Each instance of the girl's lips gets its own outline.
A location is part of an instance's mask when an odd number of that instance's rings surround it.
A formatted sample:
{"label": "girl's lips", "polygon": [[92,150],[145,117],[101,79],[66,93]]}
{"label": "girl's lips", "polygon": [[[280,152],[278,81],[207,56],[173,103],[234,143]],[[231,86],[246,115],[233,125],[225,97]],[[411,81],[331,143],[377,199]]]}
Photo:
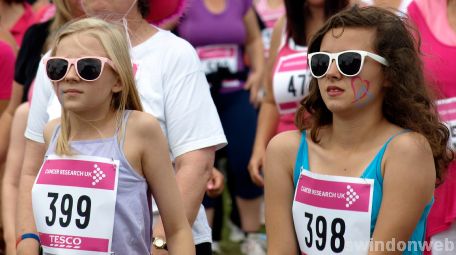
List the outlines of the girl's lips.
{"label": "girl's lips", "polygon": [[328,87],[327,88],[327,94],[332,97],[338,96],[344,93],[345,90],[339,87],[335,86],[330,86]]}
{"label": "girl's lips", "polygon": [[69,93],[74,94],[78,93],[78,94],[82,93],[82,91],[74,89],[67,89],[69,90],[64,90],[64,94]]}

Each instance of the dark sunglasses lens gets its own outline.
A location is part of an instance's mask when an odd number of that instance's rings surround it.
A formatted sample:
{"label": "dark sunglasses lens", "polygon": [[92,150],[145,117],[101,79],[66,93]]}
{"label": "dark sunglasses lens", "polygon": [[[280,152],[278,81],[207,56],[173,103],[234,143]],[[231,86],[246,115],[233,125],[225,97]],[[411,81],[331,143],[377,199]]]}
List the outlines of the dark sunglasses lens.
{"label": "dark sunglasses lens", "polygon": [[77,69],[79,73],[80,77],[86,80],[94,80],[98,78],[100,76],[101,72],[102,64],[101,60],[94,58],[83,58],[85,59],[80,59],[77,63]]}
{"label": "dark sunglasses lens", "polygon": [[325,74],[328,68],[330,60],[330,58],[328,55],[322,54],[317,54],[313,55],[310,62],[310,66],[311,70],[315,77],[316,76],[321,76]]}
{"label": "dark sunglasses lens", "polygon": [[338,62],[340,70],[343,74],[348,75],[353,75],[357,74],[360,70],[361,67],[362,57],[359,53],[353,52],[347,52],[340,55],[339,54]]}
{"label": "dark sunglasses lens", "polygon": [[68,62],[64,59],[50,59],[47,61],[46,70],[47,74],[49,78],[50,79],[56,81],[62,79],[65,75],[67,71],[68,66]]}

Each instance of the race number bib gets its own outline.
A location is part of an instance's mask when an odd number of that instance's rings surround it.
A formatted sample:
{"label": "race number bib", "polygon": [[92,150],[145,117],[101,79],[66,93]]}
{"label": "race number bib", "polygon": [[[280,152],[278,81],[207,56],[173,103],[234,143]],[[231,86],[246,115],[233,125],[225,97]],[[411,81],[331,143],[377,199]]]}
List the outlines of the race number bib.
{"label": "race number bib", "polygon": [[273,83],[273,88],[275,100],[280,114],[283,115],[285,114],[294,113],[297,109],[301,100],[308,94],[308,88],[310,80],[310,76],[307,63],[307,49],[306,51],[282,57],[280,57],[274,74]]}
{"label": "race number bib", "polygon": [[447,127],[450,131],[449,147],[453,149],[456,149],[456,97],[445,99],[444,99],[436,101],[437,109],[439,113],[441,120]]}
{"label": "race number bib", "polygon": [[60,157],[52,155],[47,158],[40,170],[32,190],[32,201],[35,220],[44,254],[65,255],[107,255],[111,250],[119,169],[119,161],[100,157],[84,156]]}
{"label": "race number bib", "polygon": [[374,180],[348,177],[331,176],[312,173],[306,170],[302,170],[297,186],[292,210],[295,228],[300,248],[302,253],[310,255],[321,254],[347,254],[354,255],[358,254],[363,255],[367,254],[369,248],[371,216]]}
{"label": "race number bib", "polygon": [[[197,47],[196,50],[202,64],[203,71],[207,74],[215,72],[220,68],[228,68],[231,73],[237,73],[239,70],[238,66],[239,50],[237,45],[228,44],[226,45],[213,45],[201,47]],[[226,80],[222,82],[222,88],[235,88],[240,86],[242,84],[237,80]]]}

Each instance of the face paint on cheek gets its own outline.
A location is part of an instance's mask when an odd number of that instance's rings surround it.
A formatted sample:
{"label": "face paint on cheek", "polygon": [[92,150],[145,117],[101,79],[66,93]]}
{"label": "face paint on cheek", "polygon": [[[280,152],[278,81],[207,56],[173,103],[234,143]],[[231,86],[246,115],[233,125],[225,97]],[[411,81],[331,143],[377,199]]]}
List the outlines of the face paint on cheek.
{"label": "face paint on cheek", "polygon": [[[351,102],[353,103],[359,108],[363,107],[373,99],[373,96],[369,91],[370,82],[368,80],[364,80],[360,77],[359,76],[351,78],[351,86],[354,96],[354,100]],[[366,99],[364,100],[361,99]]]}
{"label": "face paint on cheek", "polygon": [[351,86],[354,96],[354,101],[353,99],[352,103],[355,103],[359,101],[368,95],[369,91],[369,87],[370,83],[368,80],[364,80],[357,76],[358,77],[355,77],[351,78]]}

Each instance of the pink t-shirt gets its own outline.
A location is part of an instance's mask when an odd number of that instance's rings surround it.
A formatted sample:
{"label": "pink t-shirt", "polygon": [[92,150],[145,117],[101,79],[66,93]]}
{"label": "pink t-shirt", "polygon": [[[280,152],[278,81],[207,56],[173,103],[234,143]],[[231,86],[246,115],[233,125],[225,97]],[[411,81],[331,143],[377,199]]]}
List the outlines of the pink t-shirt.
{"label": "pink t-shirt", "polygon": [[[456,70],[456,40],[456,31],[452,30],[448,22],[446,0],[415,0],[408,8],[408,14],[417,27],[421,37],[421,49],[423,53],[424,70],[426,78],[437,91],[440,98],[444,99],[456,97],[456,77],[453,75]],[[428,217],[426,237],[427,241],[432,236],[449,228],[456,219],[456,164],[454,161],[449,167],[447,176],[444,183],[436,189],[434,195],[435,201]]]}
{"label": "pink t-shirt", "polygon": [[414,0],[419,10],[427,10],[421,12],[427,25],[432,32],[436,39],[445,44],[449,45],[456,46],[456,32],[451,27],[448,21],[447,8],[447,0],[431,0],[433,1],[425,0]]}
{"label": "pink t-shirt", "polygon": [[12,34],[16,41],[19,46],[21,45],[23,37],[27,29],[36,22],[35,15],[31,7],[28,3],[24,3],[24,12],[23,14],[16,23],[10,30],[11,35]]}
{"label": "pink t-shirt", "polygon": [[9,100],[11,96],[12,86],[13,79],[14,75],[15,55],[13,50],[10,45],[0,40],[0,100]]}

